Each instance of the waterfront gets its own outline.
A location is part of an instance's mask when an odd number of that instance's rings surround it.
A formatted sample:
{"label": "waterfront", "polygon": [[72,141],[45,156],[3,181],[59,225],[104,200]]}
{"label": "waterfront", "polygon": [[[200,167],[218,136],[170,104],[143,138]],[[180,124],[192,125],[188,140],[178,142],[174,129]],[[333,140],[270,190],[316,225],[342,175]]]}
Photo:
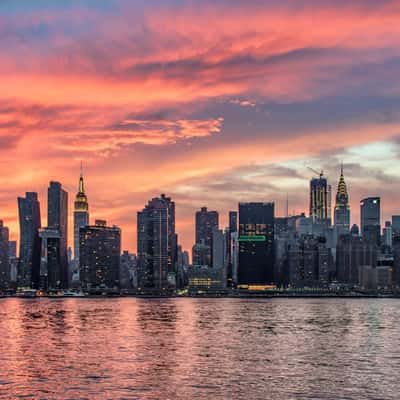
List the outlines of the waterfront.
{"label": "waterfront", "polygon": [[400,370],[400,331],[398,323],[400,319],[400,301],[396,299],[199,299],[192,298],[154,299],[117,298],[113,299],[11,299],[0,299],[0,398],[61,399],[301,399],[397,399],[400,388],[398,377]]}

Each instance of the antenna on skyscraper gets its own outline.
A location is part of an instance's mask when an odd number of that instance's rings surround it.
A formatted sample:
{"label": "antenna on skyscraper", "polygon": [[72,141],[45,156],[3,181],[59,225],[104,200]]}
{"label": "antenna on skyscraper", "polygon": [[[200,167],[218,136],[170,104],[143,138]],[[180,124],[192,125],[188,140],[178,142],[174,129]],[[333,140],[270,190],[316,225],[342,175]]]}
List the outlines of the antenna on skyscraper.
{"label": "antenna on skyscraper", "polygon": [[289,216],[289,200],[288,193],[286,193],[286,218],[290,217]]}

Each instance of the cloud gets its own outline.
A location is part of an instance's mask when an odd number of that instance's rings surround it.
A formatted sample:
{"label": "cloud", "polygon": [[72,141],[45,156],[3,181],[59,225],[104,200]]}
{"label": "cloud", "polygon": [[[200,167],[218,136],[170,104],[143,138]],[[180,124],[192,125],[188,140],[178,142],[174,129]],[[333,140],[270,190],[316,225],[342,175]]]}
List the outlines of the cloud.
{"label": "cloud", "polygon": [[397,1],[289,1],[205,1],[201,2],[162,0],[136,1],[82,1],[71,4],[42,0],[26,7],[7,1],[0,5],[0,144],[2,176],[0,183],[9,193],[0,197],[0,206],[16,237],[16,197],[26,190],[39,190],[44,213],[46,206],[46,184],[51,179],[59,179],[70,193],[71,207],[79,172],[79,160],[84,159],[91,214],[122,225],[124,246],[135,250],[135,213],[149,198],[162,192],[171,193],[177,201],[178,231],[185,248],[191,247],[194,210],[204,204],[217,208],[223,215],[241,199],[275,199],[283,202],[288,191],[294,209],[307,210],[308,171],[304,167],[305,162],[325,169],[336,185],[336,167],[342,158],[346,160],[355,216],[358,198],[370,191],[382,191],[389,212],[396,212],[395,189],[398,179],[398,146],[394,145],[400,132],[400,68],[400,8]]}

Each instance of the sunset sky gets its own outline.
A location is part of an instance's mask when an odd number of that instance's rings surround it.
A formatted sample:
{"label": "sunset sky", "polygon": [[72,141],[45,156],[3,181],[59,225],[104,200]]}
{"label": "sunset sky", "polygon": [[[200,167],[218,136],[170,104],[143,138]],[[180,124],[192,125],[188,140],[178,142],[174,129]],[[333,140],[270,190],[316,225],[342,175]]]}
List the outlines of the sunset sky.
{"label": "sunset sky", "polygon": [[352,206],[352,223],[358,223],[360,198],[372,195],[382,195],[383,221],[400,210],[400,2],[380,0],[272,0],[268,1],[210,0],[75,0],[0,0],[0,7],[0,218],[10,227],[12,239],[19,235],[16,197],[28,191],[38,191],[42,207],[42,224],[46,225],[48,181],[59,180],[69,193],[71,246],[73,202],[78,185],[80,159],[84,162],[86,190],[89,199],[91,219],[100,218],[122,227],[123,248],[136,252],[136,213],[150,198],[166,192],[176,202],[178,235],[185,249],[190,250],[194,240],[194,212],[203,205],[220,211],[222,226],[226,224],[226,213],[241,201],[275,201],[278,215],[284,215],[286,192],[289,196],[291,212],[308,211],[308,186],[312,173],[306,166],[324,170],[335,192],[343,160]]}

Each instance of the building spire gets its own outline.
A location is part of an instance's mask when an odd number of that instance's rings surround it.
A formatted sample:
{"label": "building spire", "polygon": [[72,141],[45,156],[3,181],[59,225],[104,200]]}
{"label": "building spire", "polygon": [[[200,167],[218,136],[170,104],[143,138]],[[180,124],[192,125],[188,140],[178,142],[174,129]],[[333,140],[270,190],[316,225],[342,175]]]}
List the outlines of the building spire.
{"label": "building spire", "polygon": [[84,194],[84,188],[83,171],[83,163],[81,160],[80,171],[79,188],[79,193]]}
{"label": "building spire", "polygon": [[348,197],[347,186],[344,177],[344,172],[343,161],[341,164],[341,173],[338,186],[337,195],[337,199],[342,199],[348,201]]}

